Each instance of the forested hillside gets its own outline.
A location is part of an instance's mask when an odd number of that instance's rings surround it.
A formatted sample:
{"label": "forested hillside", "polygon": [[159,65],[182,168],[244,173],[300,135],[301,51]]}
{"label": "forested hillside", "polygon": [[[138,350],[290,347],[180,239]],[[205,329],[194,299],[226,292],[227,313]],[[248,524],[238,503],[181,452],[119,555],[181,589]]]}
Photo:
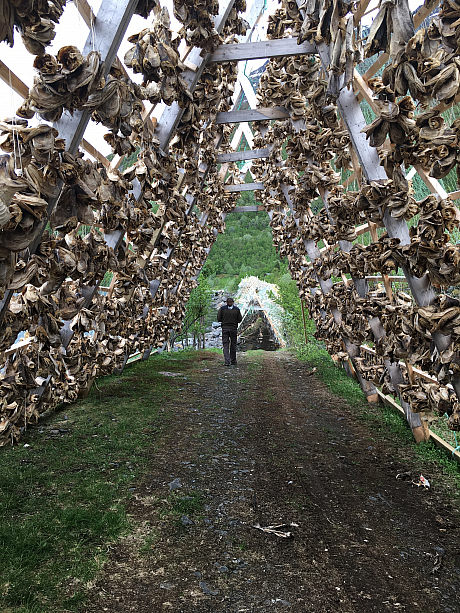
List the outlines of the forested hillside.
{"label": "forested hillside", "polygon": [[[253,275],[270,282],[276,281],[278,277],[287,271],[287,261],[283,261],[276,252],[272,242],[272,236],[267,213],[262,211],[260,212],[230,213],[226,219],[226,230],[224,234],[219,234],[203,270],[204,276],[209,278],[212,285],[220,287],[219,279],[224,283],[230,281],[230,277],[241,277]],[[243,192],[238,206],[258,204],[255,200],[252,192]]]}

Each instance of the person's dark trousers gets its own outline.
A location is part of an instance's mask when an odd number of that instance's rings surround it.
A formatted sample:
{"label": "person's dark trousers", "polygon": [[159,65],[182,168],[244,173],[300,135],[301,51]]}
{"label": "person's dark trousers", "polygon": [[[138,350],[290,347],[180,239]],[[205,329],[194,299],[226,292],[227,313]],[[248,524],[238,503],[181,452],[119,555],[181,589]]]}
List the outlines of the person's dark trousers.
{"label": "person's dark trousers", "polygon": [[223,349],[225,364],[235,364],[236,362],[237,331],[232,329],[222,329],[222,337]]}

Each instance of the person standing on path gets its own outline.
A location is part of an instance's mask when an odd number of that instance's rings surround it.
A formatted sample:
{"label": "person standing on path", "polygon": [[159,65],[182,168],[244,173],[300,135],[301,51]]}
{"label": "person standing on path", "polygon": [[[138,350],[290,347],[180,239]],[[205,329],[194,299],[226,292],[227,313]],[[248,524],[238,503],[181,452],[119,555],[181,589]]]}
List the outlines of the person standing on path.
{"label": "person standing on path", "polygon": [[226,305],[223,305],[219,308],[217,316],[217,321],[222,323],[222,338],[225,366],[237,365],[236,356],[237,332],[238,325],[242,320],[242,316],[239,308],[234,304],[234,300],[231,298],[227,298]]}

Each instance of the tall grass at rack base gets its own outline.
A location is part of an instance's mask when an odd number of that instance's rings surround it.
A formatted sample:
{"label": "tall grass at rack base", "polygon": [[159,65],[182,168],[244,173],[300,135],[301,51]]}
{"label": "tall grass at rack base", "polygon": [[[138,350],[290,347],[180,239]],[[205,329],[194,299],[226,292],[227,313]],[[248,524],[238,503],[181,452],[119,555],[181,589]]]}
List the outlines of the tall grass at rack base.
{"label": "tall grass at rack base", "polygon": [[285,336],[289,346],[299,360],[305,361],[317,368],[317,373],[332,393],[340,396],[350,402],[365,401],[364,395],[359,385],[347,376],[344,370],[336,366],[322,342],[315,339],[314,334],[316,330],[314,320],[309,317],[308,309],[305,309],[305,330],[303,319],[301,301],[299,297],[296,282],[290,278],[289,273],[280,278],[278,284],[280,296],[272,298],[284,309],[283,323]]}

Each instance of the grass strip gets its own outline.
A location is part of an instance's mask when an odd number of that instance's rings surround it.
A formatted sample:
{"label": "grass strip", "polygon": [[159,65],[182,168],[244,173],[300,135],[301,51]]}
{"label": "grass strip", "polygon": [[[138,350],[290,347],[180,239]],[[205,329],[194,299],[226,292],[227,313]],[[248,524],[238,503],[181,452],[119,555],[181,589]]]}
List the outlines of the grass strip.
{"label": "grass strip", "polygon": [[20,446],[1,448],[0,502],[0,610],[9,613],[49,613],[78,610],[84,603],[86,584],[94,579],[106,559],[107,545],[129,531],[130,522],[126,509],[138,482],[148,470],[147,448],[152,453],[167,430],[169,417],[167,403],[176,393],[178,378],[173,379],[160,375],[160,371],[183,372],[191,353],[186,351],[181,353],[154,355],[146,362],[137,362],[121,376],[111,376],[97,381],[88,398],[71,405],[63,405],[23,436]]}
{"label": "grass strip", "polygon": [[404,447],[408,450],[426,466],[438,469],[444,477],[442,486],[451,496],[460,497],[460,465],[443,450],[437,447],[430,441],[423,443],[416,444],[410,428],[400,412],[390,407],[380,404],[373,406],[368,403],[359,385],[355,380],[348,377],[344,369],[335,364],[326,350],[318,347],[313,343],[296,347],[297,358],[317,367],[316,372],[332,393],[346,400],[354,414],[372,431],[374,435],[388,444],[399,448]]}

